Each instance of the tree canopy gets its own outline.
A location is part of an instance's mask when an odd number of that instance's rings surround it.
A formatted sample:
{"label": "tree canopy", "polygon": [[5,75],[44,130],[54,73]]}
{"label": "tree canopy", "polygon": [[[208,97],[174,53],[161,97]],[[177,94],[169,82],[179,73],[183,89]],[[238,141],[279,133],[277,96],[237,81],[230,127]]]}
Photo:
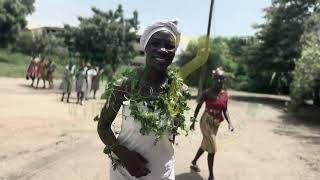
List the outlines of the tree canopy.
{"label": "tree canopy", "polygon": [[303,40],[304,44],[302,50],[302,56],[296,62],[296,67],[293,73],[293,81],[291,85],[291,90],[290,95],[292,100],[291,107],[294,109],[298,107],[303,103],[305,99],[313,99],[315,105],[320,105],[320,97],[319,99],[320,93],[320,27],[319,23],[320,19],[320,14],[317,13],[310,18],[306,23],[306,30],[303,36]]}
{"label": "tree canopy", "polygon": [[26,16],[34,11],[34,1],[36,0],[0,0],[0,45],[1,47],[5,47],[10,43],[14,42],[19,34],[26,26],[27,25]]}
{"label": "tree canopy", "polygon": [[300,41],[305,29],[304,23],[314,12],[319,11],[319,0],[273,0],[271,6],[265,9],[265,23],[257,26],[258,30],[256,37],[259,43],[252,47],[248,61],[250,78],[254,80],[257,87],[257,91],[263,92],[276,93],[274,92],[288,93],[290,84],[292,79],[292,72],[295,67],[295,60],[299,59],[301,55],[302,45],[301,41]]}
{"label": "tree canopy", "polygon": [[64,33],[65,43],[68,47],[69,51],[74,53],[78,53],[80,57],[95,64],[110,64],[114,71],[120,63],[124,63],[133,58],[136,52],[134,50],[134,43],[137,39],[138,19],[138,13],[135,11],[132,18],[125,18],[123,10],[120,4],[116,10],[109,10],[107,13],[96,8],[92,8],[93,16],[87,18],[83,17],[79,17],[80,25],[77,27],[72,27],[68,25],[64,25]]}

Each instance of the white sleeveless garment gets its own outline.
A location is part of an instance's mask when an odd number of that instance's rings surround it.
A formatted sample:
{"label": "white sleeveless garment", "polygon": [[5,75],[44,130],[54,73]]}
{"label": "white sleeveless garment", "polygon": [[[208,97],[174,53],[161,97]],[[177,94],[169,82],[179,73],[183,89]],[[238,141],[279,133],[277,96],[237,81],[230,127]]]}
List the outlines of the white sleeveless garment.
{"label": "white sleeveless garment", "polygon": [[174,165],[174,151],[172,143],[169,140],[170,137],[168,133],[162,136],[154,146],[155,138],[154,134],[144,135],[140,134],[141,125],[140,121],[134,119],[130,114],[129,101],[125,101],[123,105],[122,112],[122,124],[120,133],[117,139],[121,145],[123,145],[129,149],[135,151],[144,157],[148,161],[147,168],[152,172],[145,176],[138,179],[130,175],[126,169],[119,165],[114,171],[112,167],[110,169],[110,180],[175,180]]}

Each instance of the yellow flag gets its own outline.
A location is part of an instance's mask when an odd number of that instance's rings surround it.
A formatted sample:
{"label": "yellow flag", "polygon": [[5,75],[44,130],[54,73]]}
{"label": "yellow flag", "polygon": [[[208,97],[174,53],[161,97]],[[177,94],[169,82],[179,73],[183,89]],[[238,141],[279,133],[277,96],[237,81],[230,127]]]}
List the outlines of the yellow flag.
{"label": "yellow flag", "polygon": [[[205,41],[205,47],[203,48],[200,47],[197,53],[196,57],[186,64],[181,67],[179,71],[179,75],[182,79],[186,79],[189,75],[200,67],[204,64],[205,64],[208,58],[209,52],[208,48],[209,40],[206,36]],[[200,39],[200,45],[202,44]]]}

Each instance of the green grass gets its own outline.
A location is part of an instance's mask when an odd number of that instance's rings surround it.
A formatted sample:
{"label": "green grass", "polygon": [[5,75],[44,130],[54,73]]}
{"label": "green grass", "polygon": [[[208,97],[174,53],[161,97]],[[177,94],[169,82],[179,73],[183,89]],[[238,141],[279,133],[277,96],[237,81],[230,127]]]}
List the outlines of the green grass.
{"label": "green grass", "polygon": [[[21,53],[11,52],[8,51],[3,49],[0,49],[0,76],[5,77],[25,78],[26,72],[28,67],[31,60],[31,57],[27,55]],[[56,78],[60,78],[62,76],[63,70],[63,65],[59,64],[54,60],[54,61],[57,66],[57,68],[54,74],[55,79]]]}

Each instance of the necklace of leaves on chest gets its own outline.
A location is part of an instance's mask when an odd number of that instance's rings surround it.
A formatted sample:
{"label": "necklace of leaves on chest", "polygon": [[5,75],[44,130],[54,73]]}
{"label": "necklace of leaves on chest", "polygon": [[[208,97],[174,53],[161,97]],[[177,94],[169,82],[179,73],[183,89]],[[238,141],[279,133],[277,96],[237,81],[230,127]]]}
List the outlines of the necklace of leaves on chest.
{"label": "necklace of leaves on chest", "polygon": [[163,92],[163,88],[161,87],[157,87],[146,85],[142,85],[140,88],[140,92],[142,96],[151,97],[155,97],[159,95]]}
{"label": "necklace of leaves on chest", "polygon": [[155,85],[151,83],[146,82],[142,82],[140,88],[141,95],[146,96],[152,97],[156,97],[158,96],[164,91],[166,83],[168,82],[166,80],[164,83],[159,86],[160,85]]}

